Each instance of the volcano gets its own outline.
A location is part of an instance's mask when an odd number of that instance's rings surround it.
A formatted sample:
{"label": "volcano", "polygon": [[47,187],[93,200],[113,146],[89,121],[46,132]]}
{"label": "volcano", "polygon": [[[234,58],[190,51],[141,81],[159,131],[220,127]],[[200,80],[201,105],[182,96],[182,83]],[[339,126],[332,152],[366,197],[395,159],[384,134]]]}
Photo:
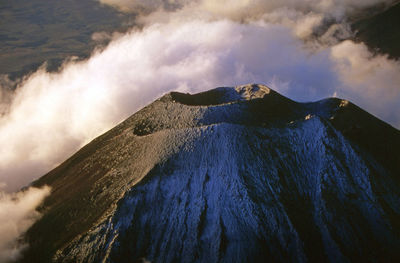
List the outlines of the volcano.
{"label": "volcano", "polygon": [[33,183],[37,187],[51,185],[52,192],[39,209],[43,216],[26,232],[25,239],[29,246],[20,262],[289,262],[392,262],[400,260],[400,132],[346,100],[332,98],[310,103],[297,103],[262,85],[252,84],[232,88],[224,87],[193,95],[171,92],[158,99],[103,135],[95,139],[59,166]]}

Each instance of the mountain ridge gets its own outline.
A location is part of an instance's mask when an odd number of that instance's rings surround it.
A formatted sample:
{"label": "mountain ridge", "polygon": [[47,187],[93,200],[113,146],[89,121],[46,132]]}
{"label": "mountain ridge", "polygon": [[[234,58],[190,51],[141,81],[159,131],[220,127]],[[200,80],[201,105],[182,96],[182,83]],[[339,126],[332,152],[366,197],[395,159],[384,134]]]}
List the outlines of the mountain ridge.
{"label": "mountain ridge", "polygon": [[[371,257],[377,260],[386,253],[387,259],[399,257],[394,250],[389,252],[383,246],[400,247],[396,239],[399,235],[399,198],[398,157],[400,132],[347,101],[333,98],[312,103],[297,103],[262,85],[252,84],[231,88],[221,88],[198,94],[169,93],[144,108],[105,134],[95,139],[58,167],[35,182],[34,186],[51,185],[53,192],[40,209],[44,215],[28,232],[26,238],[31,247],[25,254],[22,262],[100,262],[128,262],[145,258],[152,261],[232,261],[237,250],[238,259],[258,261],[272,258],[276,261],[295,260],[302,262],[329,261],[332,257],[342,261]],[[345,220],[339,224],[359,239],[351,242],[345,232],[332,228],[330,218],[338,214],[348,219],[347,210],[354,206],[353,216],[362,224],[357,228]],[[253,207],[248,214],[254,225],[240,219],[238,205]],[[259,213],[270,214],[286,227],[274,229]],[[192,209],[185,214],[177,200],[185,200]],[[184,225],[177,216],[174,222],[167,216],[178,212],[183,218],[188,217]],[[315,184],[300,176],[310,173],[314,179],[326,182]],[[310,246],[317,241],[322,244],[318,252],[312,250]],[[373,142],[368,140],[375,132],[384,135]],[[171,240],[181,248],[171,249],[166,240]],[[342,174],[346,184],[339,184],[336,174]],[[139,212],[134,213],[126,208],[134,203]],[[159,226],[151,219],[164,215]],[[375,256],[369,249],[371,245],[380,249]],[[321,205],[312,198],[319,191],[320,195]],[[163,190],[155,191],[158,180],[160,186],[169,185]],[[183,225],[192,226],[193,231],[184,231]],[[319,206],[324,217],[315,216]],[[196,233],[197,238],[187,239],[189,233]],[[391,153],[394,157],[381,156],[385,151]],[[308,211],[304,216],[296,205]],[[230,207],[229,214],[222,211],[222,207]],[[143,222],[139,229],[131,222]],[[226,197],[219,200],[212,192]],[[174,251],[185,251],[180,258]],[[286,193],[287,197],[279,195],[274,191]],[[286,233],[280,237],[269,233]],[[310,190],[308,194],[302,193],[302,188]],[[317,190],[324,185],[330,190]],[[371,239],[371,243],[363,242],[363,238]],[[386,226],[396,229],[392,234]],[[162,210],[170,206],[169,214]],[[307,222],[313,222],[314,227],[308,226]],[[311,233],[311,238],[306,238],[306,233]],[[223,189],[230,186],[237,190]],[[383,143],[382,149],[375,147]],[[246,237],[248,231],[253,238]],[[181,236],[173,238],[175,232]],[[358,187],[369,190],[360,191]],[[140,233],[143,228],[147,234]]]}

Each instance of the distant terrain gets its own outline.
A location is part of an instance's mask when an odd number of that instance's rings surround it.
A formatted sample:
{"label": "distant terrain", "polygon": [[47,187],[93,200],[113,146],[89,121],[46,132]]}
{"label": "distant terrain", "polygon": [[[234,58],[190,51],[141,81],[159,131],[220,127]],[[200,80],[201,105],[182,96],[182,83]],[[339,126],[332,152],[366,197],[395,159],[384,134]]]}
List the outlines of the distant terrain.
{"label": "distant terrain", "polygon": [[19,77],[31,71],[34,71],[47,60],[49,70],[56,70],[66,58],[73,56],[84,58],[91,53],[96,44],[91,37],[94,32],[112,32],[116,30],[122,30],[129,25],[127,16],[108,6],[100,5],[98,1],[92,0],[65,0],[61,1],[47,0],[32,0],[28,1],[20,0],[0,0],[0,74],[8,74],[12,78]]}

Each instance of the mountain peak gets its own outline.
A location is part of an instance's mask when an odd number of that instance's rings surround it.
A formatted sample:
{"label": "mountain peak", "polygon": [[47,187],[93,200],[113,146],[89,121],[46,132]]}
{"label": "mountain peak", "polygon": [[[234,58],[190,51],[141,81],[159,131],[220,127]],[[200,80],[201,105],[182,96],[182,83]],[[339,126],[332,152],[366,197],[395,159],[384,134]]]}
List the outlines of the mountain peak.
{"label": "mountain peak", "polygon": [[239,102],[240,101],[247,101],[255,99],[261,99],[271,94],[278,95],[285,98],[266,86],[261,84],[247,84],[243,85],[234,87],[219,87],[208,91],[195,94],[187,94],[176,92],[172,92],[166,95],[172,101],[187,105],[194,106],[207,106],[216,105]]}
{"label": "mountain peak", "polygon": [[334,98],[311,103],[296,103],[263,85],[251,84],[231,88],[223,87],[192,95],[172,92],[153,102],[108,132],[91,142],[69,159],[33,184],[36,188],[47,184],[54,189],[41,208],[43,215],[28,231],[26,238],[30,246],[21,262],[135,262],[144,259],[154,262],[288,262],[327,262],[329,258],[335,258],[337,262],[383,261],[400,257],[399,225],[400,167],[400,132],[349,102]]}
{"label": "mountain peak", "polygon": [[262,98],[271,93],[271,89],[264,85],[260,84],[248,84],[246,85],[238,86],[234,88],[235,90],[241,98],[243,100],[248,100]]}

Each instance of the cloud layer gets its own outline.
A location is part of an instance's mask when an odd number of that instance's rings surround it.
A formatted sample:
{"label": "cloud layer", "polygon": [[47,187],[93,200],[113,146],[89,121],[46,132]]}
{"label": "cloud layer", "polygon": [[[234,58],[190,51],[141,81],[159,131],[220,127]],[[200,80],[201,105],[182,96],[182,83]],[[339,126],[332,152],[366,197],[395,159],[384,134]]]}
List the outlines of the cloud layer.
{"label": "cloud layer", "polygon": [[[7,190],[15,190],[47,172],[92,139],[109,129],[142,107],[168,91],[177,90],[188,92],[204,91],[219,86],[232,86],[247,83],[263,83],[291,98],[303,101],[317,100],[334,94],[349,99],[394,125],[400,127],[399,63],[381,55],[373,56],[364,45],[349,41],[341,42],[337,35],[346,33],[346,25],[343,21],[332,23],[318,34],[317,40],[313,37],[328,16],[343,17],[346,13],[362,7],[369,6],[378,1],[227,1],[222,1],[224,5],[211,1],[168,1],[130,1],[129,3],[152,5],[147,7],[149,15],[141,20],[146,24],[142,30],[134,30],[124,35],[115,35],[113,40],[105,49],[97,51],[86,61],[66,61],[59,73],[48,73],[42,68],[21,82],[12,98],[1,95],[3,114],[0,120],[0,182],[7,183]],[[251,17],[245,24],[240,22],[244,16]]]}
{"label": "cloud layer", "polygon": [[20,241],[21,235],[32,225],[34,221],[40,217],[40,215],[35,209],[51,191],[47,186],[43,188],[30,188],[22,192],[13,194],[7,194],[0,192],[0,262],[12,262],[18,259],[22,250],[28,246]]}
{"label": "cloud layer", "polygon": [[388,59],[387,55],[374,55],[369,52],[367,47],[363,44],[356,44],[351,41],[345,41],[331,48],[331,60],[335,62],[336,73],[340,80],[338,87],[343,97],[350,98],[360,106],[390,123],[396,127],[400,128],[400,62]]}

